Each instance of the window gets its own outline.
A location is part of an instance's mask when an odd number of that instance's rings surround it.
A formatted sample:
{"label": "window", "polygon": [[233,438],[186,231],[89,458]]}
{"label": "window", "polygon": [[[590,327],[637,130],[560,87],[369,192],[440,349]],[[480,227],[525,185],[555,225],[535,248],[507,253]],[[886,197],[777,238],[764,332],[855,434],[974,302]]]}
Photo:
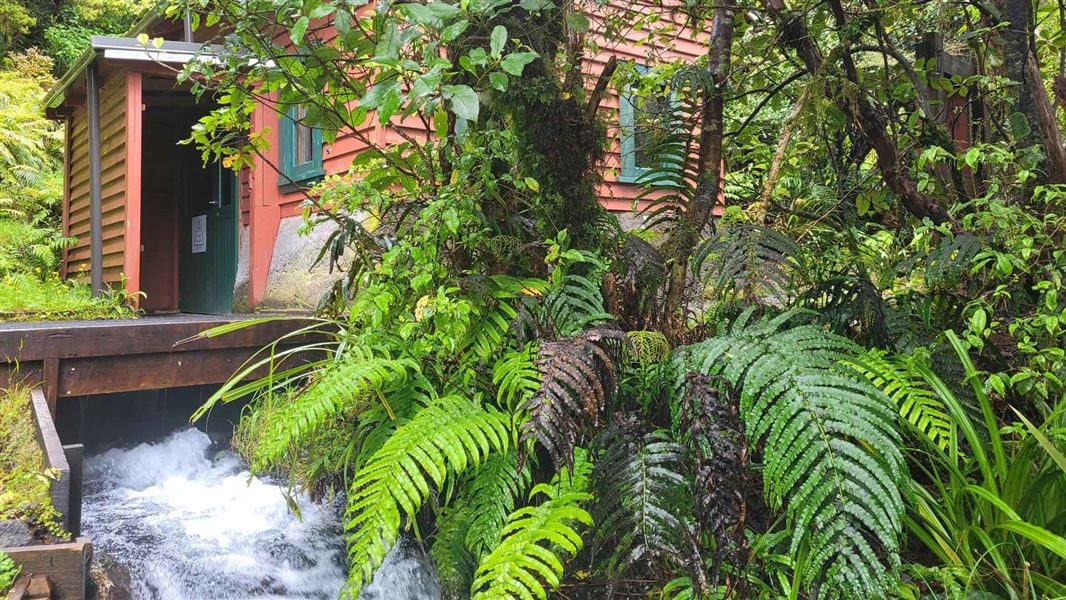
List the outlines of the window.
{"label": "window", "polygon": [[[621,171],[619,181],[633,183],[653,165],[655,144],[667,125],[667,120],[676,103],[672,97],[665,95],[638,96],[629,90],[620,93],[620,133]],[[637,68],[643,74],[644,68]]]}
{"label": "window", "polygon": [[322,159],[322,139],[321,130],[302,124],[306,114],[306,107],[298,106],[289,109],[280,120],[279,143],[282,176],[279,179],[279,186],[307,183],[325,174]]}

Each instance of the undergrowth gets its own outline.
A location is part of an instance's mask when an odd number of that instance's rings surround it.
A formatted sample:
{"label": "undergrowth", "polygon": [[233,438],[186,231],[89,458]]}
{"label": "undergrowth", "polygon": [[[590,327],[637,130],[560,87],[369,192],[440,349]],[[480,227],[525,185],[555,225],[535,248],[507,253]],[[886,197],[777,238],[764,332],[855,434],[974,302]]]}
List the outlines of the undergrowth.
{"label": "undergrowth", "polygon": [[27,274],[12,273],[0,278],[0,322],[129,318],[135,317],[136,313],[127,306],[124,294],[116,292],[93,298],[89,286],[70,281],[59,281],[55,276],[43,279]]}
{"label": "undergrowth", "polygon": [[59,514],[52,504],[50,494],[50,483],[59,476],[57,471],[46,468],[43,454],[38,443],[28,389],[20,386],[14,386],[5,390],[0,390],[0,520],[23,520],[33,527],[38,535],[47,534],[57,538],[64,537]]}

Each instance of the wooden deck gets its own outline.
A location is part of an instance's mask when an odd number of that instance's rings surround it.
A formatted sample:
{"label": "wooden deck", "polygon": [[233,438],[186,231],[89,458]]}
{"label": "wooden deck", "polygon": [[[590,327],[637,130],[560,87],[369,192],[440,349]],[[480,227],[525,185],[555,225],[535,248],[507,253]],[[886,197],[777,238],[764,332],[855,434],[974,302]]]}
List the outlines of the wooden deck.
{"label": "wooden deck", "polygon": [[133,319],[0,324],[0,389],[18,381],[30,385],[41,383],[54,415],[56,401],[63,398],[108,393],[219,383],[224,382],[251,356],[262,347],[308,323],[305,319],[282,319],[261,323],[214,338],[203,338],[179,344],[204,330],[234,321],[264,316],[217,316],[180,314]]}

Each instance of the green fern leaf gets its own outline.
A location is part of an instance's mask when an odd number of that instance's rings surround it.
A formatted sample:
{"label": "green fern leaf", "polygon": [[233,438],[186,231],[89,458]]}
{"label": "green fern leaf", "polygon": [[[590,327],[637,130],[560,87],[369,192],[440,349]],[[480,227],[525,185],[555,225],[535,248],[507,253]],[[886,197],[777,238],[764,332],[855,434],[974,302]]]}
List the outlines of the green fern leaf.
{"label": "green fern leaf", "polygon": [[954,436],[953,425],[946,408],[937,395],[929,386],[921,372],[912,366],[918,355],[905,356],[891,356],[883,350],[869,350],[859,357],[845,362],[882,391],[897,405],[900,415],[941,449],[946,449]]}
{"label": "green fern leaf", "polygon": [[495,364],[493,370],[493,383],[497,388],[497,402],[499,406],[512,410],[517,405],[526,402],[540,387],[541,377],[535,363],[537,353],[535,345],[528,342],[520,351],[511,350],[504,354]]}
{"label": "green fern leaf", "polygon": [[471,523],[465,539],[466,545],[475,557],[482,557],[498,544],[500,533],[508,516],[515,509],[515,502],[528,488],[531,474],[527,463],[520,469],[517,463],[517,455],[513,450],[505,454],[492,455],[477,472],[465,488],[459,501],[473,508]]}
{"label": "green fern leaf", "polygon": [[397,538],[403,518],[412,521],[434,488],[439,489],[447,478],[482,464],[491,454],[505,452],[510,445],[510,419],[502,413],[486,410],[474,402],[454,395],[440,398],[419,412],[409,421],[399,426],[355,475],[351,484],[347,507],[348,553],[350,567],[347,593],[354,598],[368,582]]}
{"label": "green fern leaf", "polygon": [[565,567],[564,560],[577,554],[582,546],[582,537],[575,528],[578,524],[592,526],[592,517],[580,505],[592,498],[586,491],[590,465],[579,451],[572,460],[574,465],[572,478],[565,471],[554,479],[551,485],[541,484],[534,487],[530,495],[531,500],[543,495],[545,500],[538,505],[519,508],[510,515],[503,529],[501,542],[479,563],[472,587],[474,600],[546,599],[549,591],[558,588]]}
{"label": "green fern leaf", "polygon": [[730,299],[738,297],[744,297],[756,302],[779,304],[785,303],[792,296],[792,288],[798,274],[800,247],[787,236],[770,228],[749,224],[734,224],[709,238],[697,248],[693,260],[693,269],[704,277],[716,298]]}
{"label": "green fern leaf", "polygon": [[741,415],[749,442],[763,447],[765,493],[772,507],[784,505],[792,530],[791,553],[806,558],[797,564],[800,578],[821,598],[860,598],[886,597],[890,570],[897,566],[903,507],[900,489],[903,467],[896,413],[890,400],[869,383],[846,375],[839,363],[854,357],[859,350],[852,342],[810,325],[787,328],[795,312],[748,325],[750,310],[726,334],[686,348],[677,356],[694,371],[722,376],[741,391]]}
{"label": "green fern leaf", "polygon": [[471,506],[456,505],[445,509],[438,513],[436,521],[438,526],[430,548],[430,552],[442,590],[444,598],[455,599],[468,597],[469,591],[477,561],[466,545],[465,539],[469,531],[474,512]]}
{"label": "green fern leaf", "polygon": [[292,402],[279,409],[263,432],[256,457],[266,466],[272,465],[313,432],[343,411],[380,401],[381,395],[404,384],[411,373],[417,372],[419,366],[413,360],[402,358],[376,357],[353,348],[349,350],[336,362],[319,373],[311,384],[299,394],[292,395]]}

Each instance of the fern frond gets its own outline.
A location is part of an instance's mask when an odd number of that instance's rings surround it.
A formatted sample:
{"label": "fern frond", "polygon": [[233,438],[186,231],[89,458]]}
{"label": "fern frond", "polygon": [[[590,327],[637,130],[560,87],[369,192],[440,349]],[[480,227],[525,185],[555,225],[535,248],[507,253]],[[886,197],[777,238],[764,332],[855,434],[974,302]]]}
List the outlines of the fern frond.
{"label": "fern frond", "polygon": [[689,486],[680,472],[683,449],[660,432],[640,436],[635,423],[629,422],[610,426],[597,438],[596,445],[600,449],[592,474],[592,483],[596,499],[592,513],[597,524],[596,533],[597,549],[609,551],[607,570],[613,573],[638,562],[646,563],[656,556],[673,558],[680,562],[691,562],[685,555],[685,535],[690,526],[676,514],[674,498],[688,496]]}
{"label": "fern frond", "polygon": [[792,294],[792,288],[798,272],[800,247],[787,236],[773,229],[757,224],[733,224],[710,237],[697,248],[693,260],[693,269],[703,277],[716,298],[723,299],[745,298],[753,302],[775,305],[786,305]]}
{"label": "fern frond", "polygon": [[834,332],[866,345],[888,346],[892,338],[888,328],[883,300],[881,294],[866,277],[846,276],[825,280],[805,291],[798,300],[797,305],[817,311],[828,321]]}
{"label": "fern frond", "polygon": [[495,275],[488,277],[468,277],[464,284],[464,289],[471,297],[480,298],[484,303],[479,308],[478,316],[460,347],[459,353],[470,351],[477,360],[486,360],[497,354],[500,348],[506,345],[505,340],[518,313],[515,300],[522,297],[543,295],[548,283],[540,279],[511,277],[502,275]]}
{"label": "fern frond", "polygon": [[927,286],[931,289],[947,289],[955,286],[961,277],[969,271],[974,260],[981,248],[981,243],[979,239],[971,234],[962,233],[954,237],[945,237],[940,240],[937,246],[925,256],[925,277]]}
{"label": "fern frond", "polygon": [[671,349],[668,339],[661,332],[644,330],[626,332],[632,350],[631,354],[634,359],[641,364],[648,364],[661,362],[667,358]]}
{"label": "fern frond", "polygon": [[492,455],[477,472],[465,488],[461,501],[470,506],[473,510],[470,527],[465,538],[466,545],[475,557],[482,557],[498,544],[500,532],[509,514],[515,509],[515,500],[525,493],[530,481],[531,473],[527,464],[520,468],[517,463],[517,454],[513,450],[505,454]]}
{"label": "fern frond", "polygon": [[[714,559],[710,575],[711,586],[717,586],[722,564],[739,567],[743,558],[740,554],[744,532],[745,497],[748,483],[747,446],[737,412],[737,402],[727,385],[724,390],[713,384],[711,379],[702,374],[691,373],[686,376],[678,405],[677,418],[679,437],[689,448],[695,460],[694,494],[695,514],[701,532],[715,539]],[[702,572],[692,574],[701,589],[707,587]]]}
{"label": "fern frond", "polygon": [[913,361],[917,359],[915,355],[907,357],[890,355],[883,350],[870,350],[846,363],[888,396],[897,406],[901,417],[905,419],[939,448],[946,449],[954,436],[952,421],[944,405],[935,392],[931,389],[921,371],[913,368]]}
{"label": "fern frond", "polygon": [[434,488],[439,489],[447,478],[484,463],[490,454],[505,452],[510,444],[510,419],[502,413],[486,410],[474,402],[457,396],[441,397],[419,412],[409,421],[399,426],[354,476],[350,488],[346,517],[348,537],[349,578],[346,593],[354,598],[371,579],[373,574],[397,539],[403,519],[412,521]]}
{"label": "fern frond", "polygon": [[292,401],[278,410],[264,431],[258,447],[257,458],[266,466],[272,465],[306,437],[343,411],[380,402],[388,392],[404,385],[411,374],[418,371],[417,362],[406,358],[378,357],[352,348],[331,365],[317,374],[311,384],[299,393],[291,395]]}
{"label": "fern frond", "polygon": [[572,273],[568,273],[561,276],[556,284],[552,286],[545,299],[545,306],[548,316],[561,336],[570,336],[590,326],[610,321],[613,317],[605,311],[602,296],[598,282],[584,276]]}
{"label": "fern frond", "polygon": [[592,526],[594,520],[580,505],[592,498],[587,492],[589,464],[580,451],[569,461],[573,464],[572,477],[566,472],[557,475],[551,485],[539,484],[530,492],[530,500],[544,495],[544,501],[537,505],[519,508],[510,515],[503,529],[501,542],[479,563],[472,587],[474,600],[546,599],[549,591],[558,588],[564,569],[564,560],[577,554],[582,547],[582,537],[575,528],[580,525]]}
{"label": "fern frond", "polygon": [[620,331],[608,329],[592,329],[573,338],[552,342],[545,342],[540,345],[536,366],[540,374],[540,388],[520,407],[529,412],[529,418],[522,426],[522,441],[535,438],[545,447],[557,467],[568,462],[587,427],[598,423],[604,404],[618,386],[617,365],[623,347],[628,344],[628,338]]}
{"label": "fern frond", "polygon": [[455,599],[467,597],[477,561],[466,545],[465,539],[469,532],[474,512],[471,506],[457,505],[453,507],[447,507],[438,513],[436,521],[438,527],[433,539],[430,552],[442,590],[444,598]]}
{"label": "fern frond", "polygon": [[791,553],[806,558],[797,564],[798,574],[822,598],[886,597],[890,569],[897,567],[903,506],[900,489],[903,467],[896,413],[890,400],[869,383],[846,375],[839,363],[859,353],[854,343],[810,325],[787,328],[795,312],[749,325],[750,311],[741,317],[728,334],[684,348],[678,357],[694,371],[722,376],[741,391],[741,415],[749,442],[763,447],[765,493],[772,507],[784,506],[792,528]]}
{"label": "fern frond", "polygon": [[536,357],[536,345],[528,343],[519,351],[510,350],[501,357],[495,364],[493,368],[493,383],[497,389],[497,402],[500,407],[513,410],[516,405],[523,403],[540,388],[541,379],[535,363]]}

